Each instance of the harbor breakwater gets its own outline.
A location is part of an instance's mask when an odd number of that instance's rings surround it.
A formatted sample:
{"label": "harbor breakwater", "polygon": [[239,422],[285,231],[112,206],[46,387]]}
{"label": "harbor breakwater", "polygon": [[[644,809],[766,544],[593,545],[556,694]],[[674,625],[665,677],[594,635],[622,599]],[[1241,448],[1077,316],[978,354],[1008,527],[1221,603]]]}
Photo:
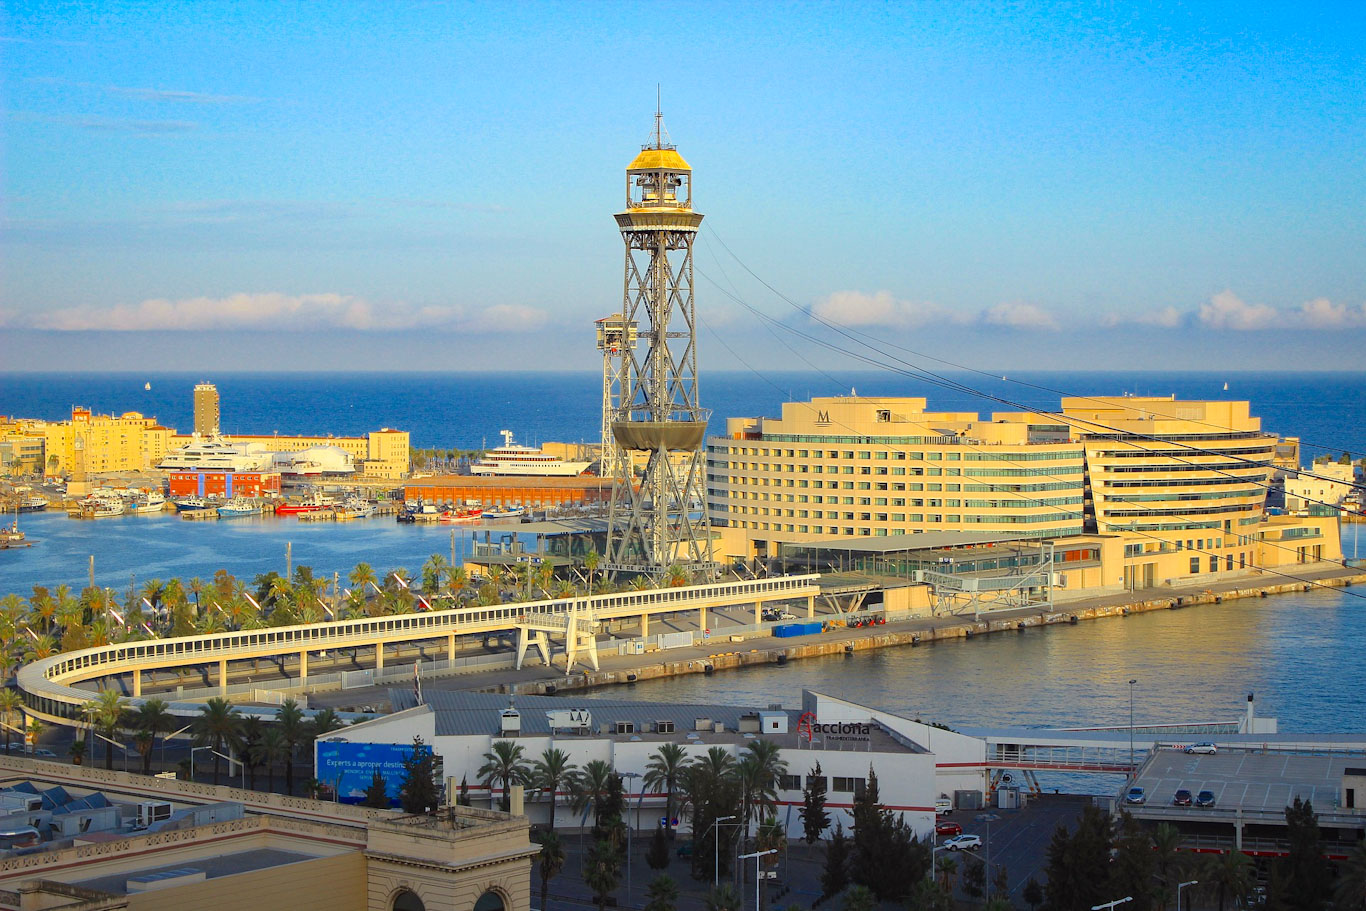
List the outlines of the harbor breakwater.
{"label": "harbor breakwater", "polygon": [[[1304,581],[1264,576],[1240,579],[1205,588],[1148,590],[1076,601],[1047,610],[1024,608],[993,612],[978,619],[955,616],[900,620],[876,627],[838,628],[822,633],[817,641],[794,643],[766,637],[678,650],[678,657],[659,661],[663,653],[655,652],[636,662],[597,671],[577,672],[564,679],[550,681],[529,679],[515,683],[517,693],[551,694],[690,675],[715,673],[872,650],[904,647],[1004,633],[1020,634],[1034,628],[1127,616],[1154,611],[1182,609],[1248,598],[1262,598],[1312,590],[1317,587],[1342,588],[1366,584],[1366,570],[1339,566],[1303,573]],[[511,684],[501,683],[481,690],[505,693]],[[1271,584],[1267,578],[1281,579]]]}

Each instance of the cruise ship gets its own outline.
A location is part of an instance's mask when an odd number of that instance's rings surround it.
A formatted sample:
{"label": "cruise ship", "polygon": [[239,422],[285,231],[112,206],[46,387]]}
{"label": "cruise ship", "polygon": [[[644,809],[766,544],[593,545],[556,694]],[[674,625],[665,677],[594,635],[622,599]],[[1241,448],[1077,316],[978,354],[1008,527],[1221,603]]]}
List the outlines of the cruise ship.
{"label": "cruise ship", "polygon": [[233,444],[221,437],[212,437],[207,439],[197,440],[182,448],[168,452],[157,467],[162,470],[182,471],[189,470],[210,470],[244,472],[271,470],[274,455],[256,443]]}
{"label": "cruise ship", "polygon": [[483,458],[473,463],[470,469],[471,475],[520,476],[576,476],[581,474],[592,464],[587,461],[567,462],[537,449],[514,443],[512,431],[504,430],[500,432],[504,439],[503,445],[486,453]]}

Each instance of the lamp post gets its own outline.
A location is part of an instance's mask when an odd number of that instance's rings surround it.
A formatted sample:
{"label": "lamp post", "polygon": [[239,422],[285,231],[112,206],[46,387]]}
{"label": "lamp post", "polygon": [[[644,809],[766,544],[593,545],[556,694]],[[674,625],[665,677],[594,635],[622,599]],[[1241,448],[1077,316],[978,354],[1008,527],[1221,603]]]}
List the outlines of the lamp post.
{"label": "lamp post", "polygon": [[719,887],[719,827],[722,822],[729,821],[737,818],[733,815],[716,818],[713,822],[712,826],[713,830],[714,856],[714,889]]}
{"label": "lamp post", "polygon": [[108,744],[117,747],[123,752],[124,772],[128,773],[128,758],[129,750],[126,745],[96,732],[92,729],[91,733],[97,738],[104,741]]}
{"label": "lamp post", "polygon": [[[632,892],[632,839],[634,826],[629,820],[627,823],[628,841],[627,860],[627,902],[629,905]],[[640,773],[634,772],[622,772],[618,775],[625,780],[630,781],[641,777]],[[629,798],[629,790],[627,796]]]}
{"label": "lamp post", "polygon": [[1194,881],[1180,882],[1177,887],[1177,894],[1176,911],[1180,911],[1181,907],[1181,893],[1183,889],[1189,886],[1197,885],[1199,881],[1192,880]]}
{"label": "lamp post", "polygon": [[1136,683],[1136,679],[1128,679],[1129,693],[1129,761],[1131,769],[1131,782],[1135,771],[1134,766],[1134,687]]}
{"label": "lamp post", "polygon": [[984,822],[986,827],[985,846],[985,854],[986,876],[985,891],[986,899],[989,903],[991,896],[990,860],[991,852],[991,822],[1000,818],[999,814],[987,812],[975,817],[977,821]]}
{"label": "lamp post", "polygon": [[1091,911],[1112,911],[1118,905],[1128,902],[1132,900],[1132,896],[1129,896],[1106,903],[1099,904],[1092,907]]}
{"label": "lamp post", "polygon": [[769,849],[743,855],[738,859],[741,860],[752,858],[756,860],[756,867],[755,890],[756,900],[755,911],[761,911],[760,896],[761,879],[760,866],[761,858],[765,856],[777,853],[777,849]]}

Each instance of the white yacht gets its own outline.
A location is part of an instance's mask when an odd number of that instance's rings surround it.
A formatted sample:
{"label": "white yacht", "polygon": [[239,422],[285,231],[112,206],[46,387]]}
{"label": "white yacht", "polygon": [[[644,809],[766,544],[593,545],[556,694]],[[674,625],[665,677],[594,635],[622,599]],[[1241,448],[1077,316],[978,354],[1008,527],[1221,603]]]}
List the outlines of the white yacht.
{"label": "white yacht", "polygon": [[221,437],[216,436],[205,439],[196,439],[187,446],[168,452],[157,467],[162,470],[214,470],[244,472],[270,470],[273,462],[273,455],[262,446],[252,443],[234,444]]}
{"label": "white yacht", "polygon": [[541,450],[514,443],[512,431],[502,430],[504,444],[485,453],[484,457],[471,465],[470,472],[475,475],[520,476],[576,476],[581,474],[592,464],[587,461],[565,461],[545,453]]}

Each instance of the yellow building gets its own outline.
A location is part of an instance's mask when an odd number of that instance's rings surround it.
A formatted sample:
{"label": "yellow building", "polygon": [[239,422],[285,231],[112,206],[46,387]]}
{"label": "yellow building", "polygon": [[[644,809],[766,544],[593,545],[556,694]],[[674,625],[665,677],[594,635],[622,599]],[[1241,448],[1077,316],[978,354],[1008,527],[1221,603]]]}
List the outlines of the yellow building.
{"label": "yellow building", "polygon": [[43,430],[48,473],[59,474],[71,472],[76,464],[76,440],[80,438],[84,452],[84,470],[88,473],[149,470],[162,460],[171,444],[172,430],[137,412],[126,412],[118,416],[93,414],[89,408],[73,407],[70,421],[45,423]]}
{"label": "yellow building", "polygon": [[818,536],[883,536],[929,531],[988,531],[1052,537],[1083,532],[1084,447],[1071,441],[1040,441],[1053,427],[1045,422],[983,421],[974,413],[927,412],[924,398],[832,397],[783,404],[781,418],[737,418],[727,421],[727,435],[709,440],[707,472],[708,502],[713,524],[740,529],[759,543],[756,554],[776,554],[775,544],[816,540]]}
{"label": "yellow building", "polygon": [[743,558],[781,558],[785,545],[930,532],[994,533],[1051,539],[1065,550],[1084,533],[1123,548],[1104,564],[1123,574],[1102,585],[1144,588],[1211,574],[1341,558],[1336,519],[1266,520],[1264,508],[1277,436],[1262,431],[1247,402],[1189,402],[1166,398],[1066,398],[1057,413],[997,413],[987,422],[974,413],[927,412],[925,398],[847,397],[783,404],[781,418],[730,418],[726,436],[709,440],[708,507],[722,538],[719,552]]}
{"label": "yellow building", "polygon": [[45,447],[44,422],[27,419],[12,419],[0,415],[0,472],[9,475],[17,473],[28,473],[42,470],[46,461]]}

